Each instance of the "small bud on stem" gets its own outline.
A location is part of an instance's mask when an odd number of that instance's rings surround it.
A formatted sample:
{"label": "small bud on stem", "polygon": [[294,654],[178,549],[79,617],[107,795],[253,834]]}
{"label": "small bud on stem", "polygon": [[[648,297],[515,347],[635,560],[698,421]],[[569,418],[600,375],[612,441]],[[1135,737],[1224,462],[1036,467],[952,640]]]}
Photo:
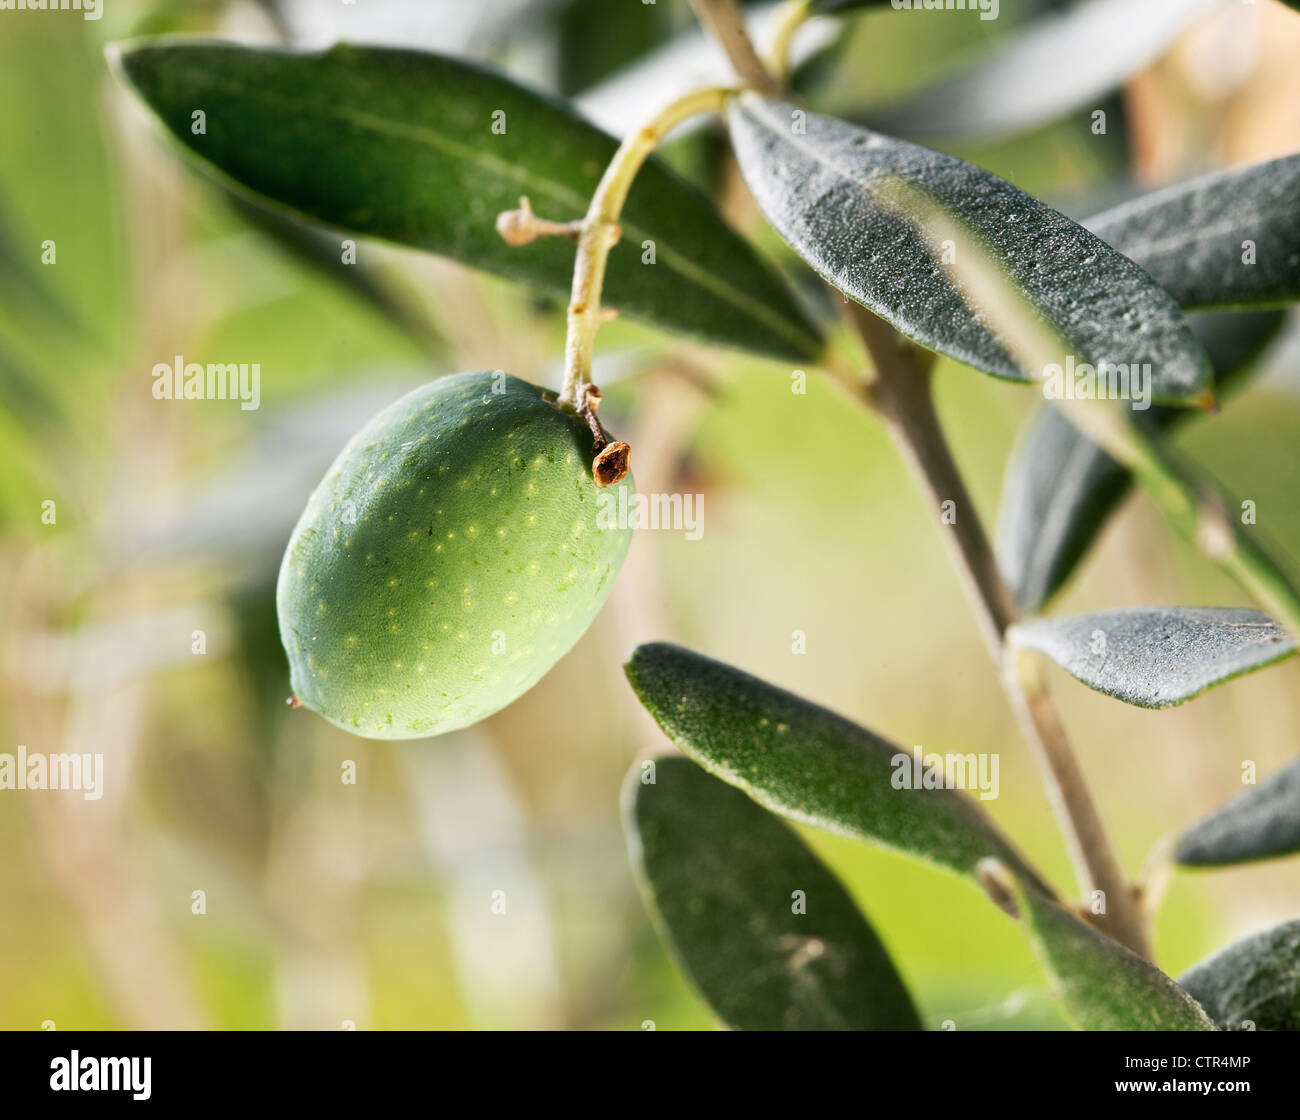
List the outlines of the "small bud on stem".
{"label": "small bud on stem", "polygon": [[565,223],[555,222],[537,217],[533,211],[529,199],[525,196],[521,196],[518,209],[502,212],[497,216],[495,227],[498,233],[507,244],[513,247],[526,245],[543,236],[562,236],[576,242],[581,234],[582,219]]}

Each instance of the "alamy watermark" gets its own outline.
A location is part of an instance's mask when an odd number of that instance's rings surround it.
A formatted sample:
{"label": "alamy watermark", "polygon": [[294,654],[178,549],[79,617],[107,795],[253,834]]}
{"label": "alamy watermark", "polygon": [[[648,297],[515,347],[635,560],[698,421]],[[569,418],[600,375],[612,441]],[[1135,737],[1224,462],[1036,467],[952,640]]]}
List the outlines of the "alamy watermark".
{"label": "alamy watermark", "polygon": [[891,0],[891,5],[895,10],[922,11],[969,11],[978,12],[981,20],[997,20],[1000,9],[1000,0]]}
{"label": "alamy watermark", "polygon": [[895,753],[891,761],[891,786],[896,789],[959,789],[978,792],[980,800],[992,800],[998,798],[999,786],[1000,756],[996,754],[925,754],[918,745],[910,754],[900,751]]}
{"label": "alamy watermark", "polygon": [[58,754],[48,755],[37,752],[28,753],[26,746],[18,745],[16,754],[0,753],[0,790],[81,790],[85,800],[99,800],[103,795],[103,754]]}
{"label": "alamy watermark", "polygon": [[601,530],[662,530],[683,532],[686,540],[695,541],[702,538],[704,494],[675,493],[629,494],[628,487],[619,487],[616,493],[606,490],[597,495],[597,528]]}
{"label": "alamy watermark", "polygon": [[0,0],[0,11],[14,10],[43,11],[80,11],[86,21],[98,21],[103,15],[102,0]]}
{"label": "alamy watermark", "polygon": [[130,1092],[134,1100],[148,1100],[151,1096],[151,1057],[97,1057],[83,1054],[73,1048],[68,1056],[58,1056],[51,1060],[49,1086],[52,1091],[95,1091]]}
{"label": "alamy watermark", "polygon": [[1068,355],[1064,366],[1054,363],[1045,367],[1043,373],[1043,395],[1050,400],[1131,400],[1133,410],[1144,411],[1151,406],[1152,366],[1148,363],[1114,363],[1104,360],[1094,365],[1087,363],[1076,363],[1073,355]]}
{"label": "alamy watermark", "polygon": [[176,355],[172,364],[160,363],[153,367],[152,397],[159,400],[239,400],[241,410],[256,410],[260,403],[260,363],[187,363],[181,355]]}

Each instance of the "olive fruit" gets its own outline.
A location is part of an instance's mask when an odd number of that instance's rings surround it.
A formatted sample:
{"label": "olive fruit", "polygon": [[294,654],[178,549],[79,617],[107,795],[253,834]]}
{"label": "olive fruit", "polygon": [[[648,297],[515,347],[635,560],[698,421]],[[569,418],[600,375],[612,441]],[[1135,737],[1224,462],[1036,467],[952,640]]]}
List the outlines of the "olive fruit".
{"label": "olive fruit", "polygon": [[630,531],[601,511],[603,494],[617,510],[620,487],[632,487],[631,475],[601,491],[591,474],[595,437],[583,419],[547,400],[542,389],[496,370],[449,375],[415,390],[376,415],[344,448],[310,498],[287,547],[277,585],[277,608],[295,699],[347,731],[369,738],[396,739],[431,736],[470,725],[505,707],[536,683],[587,629],[610,591],[630,542]]}

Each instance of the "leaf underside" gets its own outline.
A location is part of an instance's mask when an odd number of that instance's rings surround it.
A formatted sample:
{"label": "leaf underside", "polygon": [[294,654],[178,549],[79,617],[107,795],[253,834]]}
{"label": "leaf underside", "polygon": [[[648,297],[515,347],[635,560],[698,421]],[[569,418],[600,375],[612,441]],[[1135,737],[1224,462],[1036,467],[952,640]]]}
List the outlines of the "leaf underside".
{"label": "leaf underside", "polygon": [[1300,1031],[1300,921],[1292,921],[1237,942],[1195,966],[1180,978],[1179,982],[1202,1006],[1222,1030]]}
{"label": "leaf underside", "polygon": [[1285,658],[1296,651],[1294,644],[1273,620],[1256,610],[1222,607],[1161,607],[1157,608],[1122,608],[1068,617],[1036,620],[1014,626],[1007,636],[1014,645],[1042,653],[1090,688],[1142,708],[1163,708],[1187,701],[1213,686]]}
{"label": "leaf underside", "polygon": [[1188,993],[1154,966],[1032,889],[1016,884],[1021,915],[1061,1003],[1072,1021],[1083,1030],[1167,1030],[1190,1031],[1216,1030],[1216,1026]]}
{"label": "leaf underside", "polygon": [[[526,246],[511,247],[495,232],[495,218],[527,195],[539,216],[560,221],[580,218],[617,144],[562,105],[472,63],[424,52],[340,45],[323,52],[300,52],[184,38],[167,38],[121,48],[116,61],[124,78],[187,150],[249,192],[333,227],[437,253],[567,298],[575,250],[566,238],[543,237]],[[638,176],[625,207],[621,242],[610,255],[605,293],[607,306],[715,342],[791,359],[812,358],[821,350],[818,333],[773,271],[724,221],[705,198],[652,159]],[[205,132],[192,132],[194,110],[206,113]],[[642,264],[645,242],[653,241],[655,264]]]}
{"label": "leaf underside", "polygon": [[1282,307],[1300,298],[1300,153],[1242,169],[1214,174],[1143,196],[1085,221],[1086,226],[1141,266],[1186,309]]}
{"label": "leaf underside", "polygon": [[624,816],[630,851],[646,900],[666,941],[701,995],[723,1022],[736,1029],[804,1029],[921,1030],[919,1015],[885,947],[837,879],[790,827],[745,796],[683,757],[655,759],[653,784],[644,783],[642,767],[632,769],[624,788]]}
{"label": "leaf underside", "polygon": [[894,788],[894,774],[911,771],[913,756],[842,717],[732,667],[679,646],[657,642],[637,647],[625,668],[635,692],[670,740],[692,760],[771,810],[796,821],[845,836],[889,847],[971,876],[982,858],[995,856],[1050,892],[976,803],[954,789]]}
{"label": "leaf underside", "polygon": [[1246,790],[1186,831],[1179,840],[1176,858],[1181,865],[1197,867],[1224,866],[1300,853],[1300,761],[1292,764],[1257,787]]}
{"label": "leaf underside", "polygon": [[[1028,422],[1008,462],[999,507],[997,539],[998,564],[1006,581],[1026,613],[1036,613],[1069,579],[1111,515],[1131,489],[1132,474],[1075,427],[1057,407],[1044,407]],[[1216,393],[1221,397],[1246,371],[1281,328],[1286,313],[1272,310],[1248,312],[1207,312],[1195,314],[1188,320],[1212,360]],[[1192,413],[1186,409],[1155,406],[1146,412],[1134,411],[1133,417],[1158,432],[1166,432]]]}
{"label": "leaf underside", "polygon": [[771,225],[823,278],[920,344],[997,376],[1018,380],[1037,379],[1044,371],[1023,369],[1010,355],[1011,343],[1001,329],[971,308],[947,266],[937,265],[914,214],[899,205],[895,182],[935,203],[979,237],[990,257],[1066,345],[1077,362],[1151,365],[1154,398],[1174,402],[1194,398],[1208,387],[1207,358],[1175,303],[1146,273],[1082,227],[996,176],[962,160],[746,92],[734,101],[727,115],[737,159],[749,188]]}

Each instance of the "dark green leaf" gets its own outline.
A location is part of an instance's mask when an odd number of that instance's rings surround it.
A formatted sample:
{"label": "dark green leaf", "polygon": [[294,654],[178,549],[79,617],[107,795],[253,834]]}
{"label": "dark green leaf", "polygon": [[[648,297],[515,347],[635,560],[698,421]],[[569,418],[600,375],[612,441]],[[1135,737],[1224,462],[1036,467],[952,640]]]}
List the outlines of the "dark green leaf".
{"label": "dark green leaf", "polygon": [[[666,734],[689,757],[768,808],[794,820],[838,834],[890,847],[966,874],[973,874],[980,859],[995,855],[1035,881],[1041,881],[973,800],[952,789],[895,788],[893,778],[911,775],[914,756],[840,716],[727,665],[667,642],[639,646],[624,669],[639,698]],[[962,758],[965,765],[974,765],[975,755]]]}
{"label": "dark green leaf", "polygon": [[681,757],[655,759],[654,783],[643,782],[644,769],[635,766],[624,787],[624,817],[629,846],[648,907],[686,974],[720,1019],[736,1029],[921,1029],[920,1018],[889,954],[841,884],[793,830],[745,796]]}
{"label": "dark green leaf", "polygon": [[1156,967],[1030,888],[1014,883],[1014,890],[1022,917],[1062,1005],[1077,1027],[1087,1030],[1216,1030],[1214,1024],[1192,997]]}
{"label": "dark green leaf", "polygon": [[[667,5],[641,5],[639,10],[611,4],[606,0],[569,0],[546,14],[554,22],[557,41],[555,72],[558,89],[562,94],[570,95],[587,88],[625,67],[634,64],[673,32],[674,14]],[[642,105],[642,112],[650,112],[650,107]]]}
{"label": "dark green leaf", "polygon": [[1291,921],[1233,944],[1189,970],[1178,982],[1202,1005],[1209,1016],[1224,1030],[1300,1031],[1300,921]]}
{"label": "dark green leaf", "polygon": [[1169,607],[1116,609],[1062,618],[1037,620],[1014,626],[1007,637],[1017,646],[1041,652],[1089,687],[1142,708],[1164,708],[1189,700],[1213,686],[1275,662],[1295,652],[1295,645],[1275,622],[1258,611],[1240,608]]}
{"label": "dark green leaf", "polygon": [[1176,858],[1184,866],[1221,866],[1300,853],[1300,762],[1296,762],[1257,787],[1242,793],[1184,833],[1179,842]]}
{"label": "dark green leaf", "polygon": [[821,14],[841,13],[875,7],[880,7],[890,3],[890,0],[811,0],[809,7],[810,11]]}
{"label": "dark green leaf", "polygon": [[1071,351],[1076,361],[1150,364],[1154,398],[1179,402],[1203,393],[1208,383],[1208,362],[1177,306],[1143,271],[1077,224],[988,172],[950,156],[747,93],[735,100],[728,115],[738,161],[753,195],[771,224],[825,279],[923,345],[998,376],[1020,380],[1042,377],[1043,369],[1026,370],[1010,356],[1009,339],[969,305],[949,269],[937,266],[911,205],[899,206],[896,182],[939,205],[980,239],[992,260]]}
{"label": "dark green leaf", "polygon": [[[1144,268],[1185,308],[1234,308],[1280,306],[1300,298],[1300,155],[1292,155],[1239,170],[1211,175],[1138,198],[1086,221],[1089,228]],[[1248,260],[1246,241],[1254,245],[1254,260]]]}
{"label": "dark green leaf", "polygon": [[263,205],[238,192],[225,192],[226,200],[241,217],[294,259],[358,298],[395,323],[419,346],[437,356],[445,355],[446,345],[421,310],[378,275],[376,271],[359,263],[343,264],[337,240],[281,210]]}
{"label": "dark green leaf", "polygon": [[[999,511],[997,558],[1004,577],[1027,613],[1035,613],[1064,585],[1116,507],[1130,491],[1132,475],[1075,427],[1056,407],[1041,408],[1025,429],[1007,465]],[[1245,371],[1280,329],[1286,314],[1278,311],[1253,312],[1209,312],[1193,315],[1188,320],[1210,357],[1218,396]],[[1133,415],[1161,433],[1189,415],[1187,409],[1156,406]]]}
{"label": "dark green leaf", "polygon": [[[499,75],[465,62],[417,51],[339,46],[322,53],[302,53],[198,40],[167,39],[124,47],[117,58],[124,77],[188,149],[247,190],[334,227],[439,253],[566,297],[572,280],[573,246],[563,238],[544,238],[512,249],[495,232],[495,218],[527,195],[539,215],[561,221],[581,217],[616,144],[566,108]],[[622,242],[611,255],[605,296],[609,306],[710,340],[795,359],[810,358],[820,349],[817,334],[772,270],[722,220],[703,197],[653,161],[636,180],[625,211]],[[642,264],[644,241],[654,241],[656,265]],[[191,132],[194,111],[206,113],[206,133]]]}
{"label": "dark green leaf", "polygon": [[1217,0],[1093,0],[1041,18],[1022,31],[992,47],[983,58],[894,105],[870,114],[869,123],[880,131],[923,138],[947,137],[980,138],[1009,134],[1049,122],[1081,107],[1095,108],[1098,100],[1151,62]]}

